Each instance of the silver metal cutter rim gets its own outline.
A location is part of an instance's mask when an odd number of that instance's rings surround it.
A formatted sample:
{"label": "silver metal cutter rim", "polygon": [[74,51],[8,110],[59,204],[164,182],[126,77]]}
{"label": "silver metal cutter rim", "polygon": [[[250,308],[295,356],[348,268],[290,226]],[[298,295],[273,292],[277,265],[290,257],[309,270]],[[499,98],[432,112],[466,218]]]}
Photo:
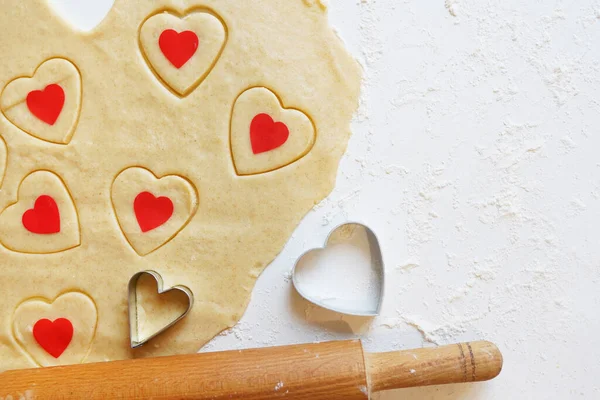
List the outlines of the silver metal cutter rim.
{"label": "silver metal cutter rim", "polygon": [[[373,230],[368,226],[363,223],[357,222],[346,222],[335,227],[328,235],[323,246],[318,248],[311,249],[303,253],[296,261],[292,270],[292,280],[295,290],[306,300],[322,308],[343,314],[355,316],[368,317],[374,317],[380,315],[385,292],[385,267],[379,239]],[[375,270],[379,271],[381,288],[379,295],[378,304],[374,312],[367,312],[339,307],[331,306],[317,300],[313,299],[302,291],[298,283],[296,274],[298,265],[303,258],[310,253],[316,251],[323,250],[327,247],[332,236],[339,230],[347,226],[351,226],[355,225],[365,229],[368,238],[371,258],[371,265]]]}
{"label": "silver metal cutter rim", "polygon": [[[193,306],[194,298],[192,291],[186,286],[179,285],[164,289],[164,282],[162,277],[157,271],[148,270],[136,273],[130,280],[128,286],[128,310],[130,334],[130,343],[132,349],[140,347],[156,337],[162,334],[188,315]],[[185,312],[167,325],[148,337],[140,340],[138,328],[137,301],[137,282],[143,275],[149,275],[153,277],[157,283],[158,295],[177,290],[184,293],[189,298],[189,304]]]}

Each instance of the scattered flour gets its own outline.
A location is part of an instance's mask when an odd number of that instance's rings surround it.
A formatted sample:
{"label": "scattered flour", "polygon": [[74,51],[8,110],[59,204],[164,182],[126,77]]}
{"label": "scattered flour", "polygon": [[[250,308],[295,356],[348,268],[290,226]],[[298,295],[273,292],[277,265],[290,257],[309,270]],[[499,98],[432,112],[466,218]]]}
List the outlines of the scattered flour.
{"label": "scattered flour", "polygon": [[458,16],[458,12],[460,8],[459,1],[461,0],[445,0],[445,6],[448,11],[453,17],[457,17]]}
{"label": "scattered flour", "polygon": [[[588,377],[596,372],[600,346],[599,321],[591,305],[600,303],[600,247],[596,245],[599,230],[590,222],[600,220],[600,177],[598,121],[600,74],[598,46],[600,9],[594,0],[534,2],[509,1],[439,0],[435,14],[431,2],[362,0],[349,4],[332,2],[345,38],[352,38],[365,72],[360,109],[353,124],[353,136],[339,174],[336,190],[309,215],[280,259],[266,270],[244,323],[222,338],[227,348],[355,338],[360,335],[368,351],[385,351],[484,339],[496,342],[507,357],[502,379],[477,391],[475,396],[492,400],[508,398],[600,398],[600,387]],[[312,247],[311,236],[324,237],[333,225],[350,220],[366,221],[379,235],[386,260],[386,296],[380,318],[357,320],[326,312],[302,300],[292,292],[288,274],[297,256]],[[408,390],[406,398],[454,398],[456,388]],[[590,351],[572,358],[572,343],[585,344]],[[398,394],[375,395],[378,400],[396,400]],[[530,377],[529,385],[513,385],[524,376]],[[347,19],[356,23],[358,30],[342,25]]]}

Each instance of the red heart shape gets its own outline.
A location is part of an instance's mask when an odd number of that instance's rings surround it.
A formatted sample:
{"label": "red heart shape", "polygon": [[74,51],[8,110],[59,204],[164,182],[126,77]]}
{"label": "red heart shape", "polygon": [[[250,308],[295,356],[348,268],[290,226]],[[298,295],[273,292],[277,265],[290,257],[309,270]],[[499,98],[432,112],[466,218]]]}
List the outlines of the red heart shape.
{"label": "red heart shape", "polygon": [[155,197],[152,193],[146,192],[141,192],[136,198],[134,202],[134,209],[138,223],[143,233],[145,233],[155,229],[163,225],[172,217],[174,210],[173,202],[168,197]]}
{"label": "red heart shape", "polygon": [[289,129],[283,122],[276,122],[267,114],[258,114],[253,120],[251,124],[250,131],[252,150],[255,155],[277,149],[287,142],[289,135]]}
{"label": "red heart shape", "polygon": [[192,31],[186,31],[179,33],[171,29],[169,29],[162,32],[159,39],[159,45],[162,52],[166,58],[170,61],[172,65],[179,69],[188,62],[198,49],[199,41],[197,34]]}
{"label": "red heart shape", "polygon": [[60,233],[61,227],[60,213],[57,204],[53,198],[46,195],[42,195],[35,200],[34,208],[25,212],[22,217],[22,224],[29,232],[37,234],[53,234]]}
{"label": "red heart shape", "polygon": [[32,114],[42,121],[50,125],[54,125],[55,124],[63,109],[65,101],[65,93],[61,86],[57,84],[50,84],[43,91],[39,90],[33,91],[28,94],[26,101],[28,108]]}
{"label": "red heart shape", "polygon": [[57,359],[61,356],[71,343],[74,331],[72,323],[68,319],[60,318],[53,322],[47,319],[40,320],[34,325],[33,332],[34,337],[38,344],[48,353],[52,356]]}

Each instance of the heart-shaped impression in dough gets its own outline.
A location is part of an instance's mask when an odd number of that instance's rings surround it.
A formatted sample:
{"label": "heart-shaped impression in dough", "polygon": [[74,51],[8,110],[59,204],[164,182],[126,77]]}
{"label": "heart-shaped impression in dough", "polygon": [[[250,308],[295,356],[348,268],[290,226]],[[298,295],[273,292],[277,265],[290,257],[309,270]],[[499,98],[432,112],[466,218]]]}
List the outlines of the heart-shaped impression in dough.
{"label": "heart-shaped impression in dough", "polygon": [[324,248],[308,251],[298,261],[293,272],[293,283],[299,294],[310,302],[327,309],[346,314],[360,316],[374,316],[379,315],[383,299],[384,287],[384,266],[382,254],[378,239],[371,229],[361,224],[355,223],[340,225],[329,235]]}
{"label": "heart-shaped impression in dough", "polygon": [[73,200],[64,182],[54,173],[47,171],[37,171],[24,178],[19,187],[17,203],[9,206],[0,214],[0,241],[4,246],[13,251],[32,254],[48,254],[64,251],[80,245],[80,233],[79,220]]}
{"label": "heart-shaped impression in dough", "polygon": [[35,71],[32,77],[26,78],[18,78],[10,82],[4,89],[0,98],[0,109],[9,121],[22,130],[39,139],[56,144],[68,144],[74,134],[80,113],[82,92],[81,85],[81,77],[77,68],[67,59],[55,58],[42,63]]}
{"label": "heart-shaped impression in dough", "polygon": [[116,215],[120,226],[126,238],[135,251],[140,255],[144,256],[158,249],[176,237],[185,227],[196,213],[199,203],[198,194],[193,184],[183,177],[173,175],[165,176],[160,178],[150,171],[139,167],[132,167],[119,174],[113,183],[111,196]]}
{"label": "heart-shaped impression in dough", "polygon": [[246,91],[238,97],[233,107],[231,123],[231,148],[234,165],[238,175],[253,175],[273,171],[296,162],[310,152],[316,140],[316,129],[311,119],[303,112],[299,110],[285,107],[276,94],[264,87],[256,87]]}
{"label": "heart-shaped impression in dough", "polygon": [[221,55],[227,41],[227,29],[225,23],[213,13],[200,9],[191,11],[183,16],[175,12],[162,12],[149,17],[142,25],[139,33],[141,50],[150,67],[158,78],[178,96],[186,96],[194,90],[208,75]]}
{"label": "heart-shaped impression in dough", "polygon": [[170,328],[186,316],[190,311],[193,305],[193,294],[188,287],[181,285],[165,288],[163,278],[157,271],[142,271],[131,278],[129,285],[129,318],[131,347],[136,348],[141,346]]}
{"label": "heart-shaped impression in dough", "polygon": [[76,364],[83,362],[87,356],[96,333],[98,312],[95,303],[90,296],[81,292],[69,292],[61,295],[53,301],[39,297],[32,298],[21,303],[15,310],[12,323],[12,328],[15,339],[27,354],[40,366],[52,366]]}

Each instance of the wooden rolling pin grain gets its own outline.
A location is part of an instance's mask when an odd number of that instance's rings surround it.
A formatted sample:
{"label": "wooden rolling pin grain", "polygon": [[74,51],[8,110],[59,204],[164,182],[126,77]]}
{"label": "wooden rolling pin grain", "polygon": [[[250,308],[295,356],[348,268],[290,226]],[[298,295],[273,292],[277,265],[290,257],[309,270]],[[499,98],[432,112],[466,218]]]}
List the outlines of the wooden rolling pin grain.
{"label": "wooden rolling pin grain", "polygon": [[156,358],[6,372],[0,374],[0,398],[35,400],[74,399],[101,400],[112,399],[215,400],[233,399],[240,400],[261,400],[282,398],[296,400],[366,400],[371,393],[391,389],[452,383],[483,381],[496,377],[501,371],[503,359],[496,346],[488,342],[476,342],[433,348],[376,354],[364,354],[360,341],[347,341],[260,349]]}

